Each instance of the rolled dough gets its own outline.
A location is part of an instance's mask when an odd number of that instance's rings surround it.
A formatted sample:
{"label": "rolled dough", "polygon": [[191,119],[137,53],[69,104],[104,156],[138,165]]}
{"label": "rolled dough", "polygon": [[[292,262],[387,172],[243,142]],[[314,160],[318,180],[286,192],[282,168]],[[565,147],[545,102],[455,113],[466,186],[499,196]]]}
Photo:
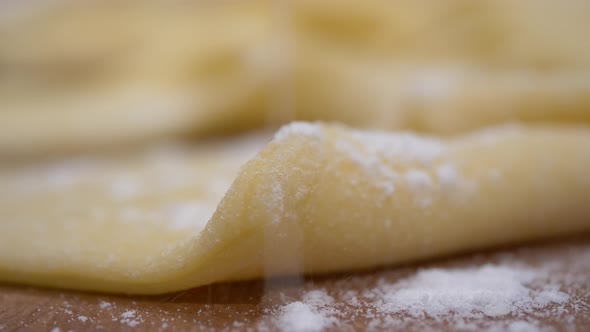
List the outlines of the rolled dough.
{"label": "rolled dough", "polygon": [[172,4],[167,1],[84,1],[58,0],[34,4],[22,4],[0,12],[0,158],[117,146],[174,136],[215,134],[300,120],[337,121],[366,128],[408,129],[445,134],[455,134],[480,127],[512,121],[590,122],[590,41],[579,32],[590,30],[589,1],[522,0],[516,4],[511,0],[383,1],[257,1],[237,2],[186,1]]}
{"label": "rolled dough", "polygon": [[0,17],[0,157],[26,156],[102,148],[188,135],[204,135],[249,128],[262,122],[266,111],[265,91],[273,78],[264,57],[269,47],[270,29],[267,8],[251,3],[220,4],[193,2],[171,5],[166,1],[93,1],[82,3],[64,0],[29,5],[14,14]]}
{"label": "rolled dough", "polygon": [[[322,124],[296,123],[283,128],[265,148],[238,171],[241,164],[256,149],[230,145],[210,150],[166,150],[141,156],[99,160],[82,160],[36,168],[4,168],[0,173],[0,281],[98,291],[149,294],[176,291],[217,282],[290,274],[348,271],[399,264],[449,254],[590,230],[590,176],[590,129],[586,127],[502,127],[452,139],[435,139],[423,136],[360,131]],[[229,188],[220,204],[215,208],[225,189]]]}
{"label": "rolled dough", "polygon": [[368,59],[348,54],[316,52],[303,56],[296,71],[295,95],[299,118],[311,120],[336,121],[363,128],[398,130],[409,129],[426,133],[442,135],[455,135],[485,127],[514,122],[543,124],[560,123],[590,123],[590,71],[585,69],[540,71],[494,68],[457,63],[431,62],[412,62],[402,63],[385,59]]}

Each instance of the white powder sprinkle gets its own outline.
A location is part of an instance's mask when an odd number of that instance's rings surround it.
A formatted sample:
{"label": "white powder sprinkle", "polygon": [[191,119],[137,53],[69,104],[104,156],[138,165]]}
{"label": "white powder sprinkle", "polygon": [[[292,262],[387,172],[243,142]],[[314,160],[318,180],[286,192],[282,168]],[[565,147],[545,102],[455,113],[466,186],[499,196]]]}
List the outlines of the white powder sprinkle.
{"label": "white powder sprinkle", "polygon": [[317,138],[321,137],[321,126],[318,124],[302,122],[294,122],[282,127],[275,135],[273,141],[279,142],[293,135],[300,135]]}
{"label": "white powder sprinkle", "polygon": [[56,327],[54,328],[49,332],[62,332],[62,330],[58,327]]}
{"label": "white powder sprinkle", "polygon": [[540,327],[536,324],[524,321],[517,321],[509,324],[508,325],[504,331],[511,332],[532,332],[539,331]]}
{"label": "white powder sprinkle", "polygon": [[[213,214],[217,205],[231,185],[241,166],[267,142],[269,138],[260,136],[227,142],[212,142],[196,146],[175,146],[174,151],[163,153],[158,149],[149,149],[125,156],[82,157],[43,165],[30,166],[12,170],[2,179],[3,185],[7,192],[15,192],[12,198],[15,202],[35,200],[45,196],[53,202],[51,212],[59,216],[71,213],[63,210],[75,209],[78,219],[93,222],[109,223],[117,221],[128,224],[139,223],[174,231],[190,229],[191,233],[202,230]],[[180,197],[187,197],[188,202],[173,200],[159,204],[147,204],[145,200],[153,202],[155,197]],[[63,195],[73,197],[74,201],[67,205],[59,203]],[[86,199],[86,195],[79,195],[81,191],[92,194],[93,200]],[[28,215],[23,215],[23,220],[29,219]],[[71,224],[77,224],[78,220],[73,220]],[[185,193],[190,193],[189,198]]]}
{"label": "white powder sprinkle", "polygon": [[[331,288],[329,293],[324,289],[311,289],[292,301],[277,307],[270,312],[272,328],[289,331],[323,331],[329,328],[352,331],[360,319],[368,330],[432,330],[443,325],[453,330],[470,331],[479,330],[493,332],[499,331],[530,332],[554,330],[543,323],[546,318],[556,319],[573,324],[574,318],[588,311],[588,306],[572,290],[573,275],[567,274],[559,276],[552,272],[566,270],[560,259],[543,256],[546,260],[542,266],[533,267],[524,265],[509,258],[502,258],[500,263],[450,269],[432,268],[422,270],[407,278],[395,281],[383,277],[370,286],[364,282],[358,284],[353,278]],[[588,267],[587,253],[578,253],[578,258],[572,260]]]}
{"label": "white powder sprinkle", "polygon": [[132,318],[136,315],[136,311],[134,310],[128,310],[121,314],[122,319],[123,318]]}
{"label": "white powder sprinkle", "polygon": [[394,134],[390,133],[377,131],[365,132],[353,130],[351,134],[354,140],[362,144],[368,154],[383,156],[389,163],[394,165],[400,163],[414,163],[426,166],[430,165],[445,149],[444,143],[440,140],[424,136],[421,136],[410,133],[398,133]]}
{"label": "white powder sprinkle", "polygon": [[535,308],[543,308],[553,305],[562,305],[570,299],[568,295],[555,289],[532,290],[528,285],[540,276],[532,270],[489,265],[478,268],[453,270],[446,270],[432,269],[419,272],[416,276],[393,285],[385,284],[377,289],[383,300],[382,311],[390,313],[399,313],[417,318],[428,317],[439,320],[452,316],[458,316],[462,318],[495,317],[531,312]]}
{"label": "white powder sprinkle", "polygon": [[432,186],[432,182],[431,178],[429,174],[423,171],[417,170],[410,170],[403,176],[409,185],[411,189],[415,191],[430,187]]}
{"label": "white powder sprinkle", "polygon": [[304,302],[313,306],[317,308],[321,308],[334,303],[335,301],[333,297],[329,296],[325,290],[314,290],[305,294],[304,299],[303,297]]}
{"label": "white powder sprinkle", "polygon": [[288,332],[305,332],[320,331],[330,326],[334,322],[333,318],[327,316],[318,311],[311,305],[301,302],[293,302],[282,307],[278,319],[278,323],[281,329],[282,330]]}
{"label": "white powder sprinkle", "polygon": [[165,216],[171,223],[172,228],[176,230],[182,230],[192,228],[197,228],[200,230],[204,228],[211,217],[215,208],[207,206],[199,202],[186,202],[182,203],[176,203],[165,208]]}
{"label": "white powder sprinkle", "polygon": [[141,322],[137,320],[122,320],[121,322],[126,324],[131,327],[134,327],[140,324]]}
{"label": "white powder sprinkle", "polygon": [[143,320],[140,316],[136,316],[136,311],[134,310],[128,310],[121,314],[121,316],[120,323],[125,324],[130,327],[134,327],[138,325],[143,322]]}
{"label": "white powder sprinkle", "polygon": [[80,315],[80,316],[77,317],[78,320],[84,323],[87,321],[88,321],[88,317]]}
{"label": "white powder sprinkle", "polygon": [[437,167],[436,172],[440,182],[443,186],[450,186],[454,184],[458,181],[459,177],[458,171],[457,171],[456,167],[452,165],[447,163]]}
{"label": "white powder sprinkle", "polygon": [[338,321],[335,315],[339,313],[333,307],[335,300],[322,289],[318,289],[306,293],[303,297],[302,301],[298,301],[290,303],[279,308],[276,322],[280,330],[291,332],[308,332],[321,331],[329,327],[337,325]]}
{"label": "white powder sprinkle", "polygon": [[112,307],[112,303],[105,301],[101,301],[99,305],[101,309],[105,309],[110,308]]}

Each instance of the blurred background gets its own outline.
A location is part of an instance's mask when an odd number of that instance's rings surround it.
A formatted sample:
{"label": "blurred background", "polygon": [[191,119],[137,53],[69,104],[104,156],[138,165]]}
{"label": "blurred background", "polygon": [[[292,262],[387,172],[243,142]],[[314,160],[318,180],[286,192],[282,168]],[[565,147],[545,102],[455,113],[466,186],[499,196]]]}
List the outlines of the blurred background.
{"label": "blurred background", "polygon": [[0,4],[0,158],[5,159],[77,152],[150,143],[166,139],[191,139],[232,134],[256,128],[274,128],[294,120],[319,120],[344,123],[354,127],[421,131],[445,136],[506,122],[590,122],[590,2],[585,0],[487,0],[315,1],[311,0],[241,1],[100,1],[48,0],[44,1],[5,1]]}

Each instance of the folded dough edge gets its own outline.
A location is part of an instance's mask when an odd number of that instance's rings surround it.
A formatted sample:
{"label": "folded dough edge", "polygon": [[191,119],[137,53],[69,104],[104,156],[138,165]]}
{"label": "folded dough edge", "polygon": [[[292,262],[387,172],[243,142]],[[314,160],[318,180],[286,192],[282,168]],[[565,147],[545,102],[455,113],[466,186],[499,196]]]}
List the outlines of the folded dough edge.
{"label": "folded dough edge", "polygon": [[[590,162],[590,130],[586,127],[531,127],[517,126],[501,127],[462,137],[442,140],[412,135],[360,131],[324,124],[295,123],[283,128],[271,143],[244,166],[203,232],[175,243],[172,237],[167,251],[149,261],[135,259],[107,266],[92,263],[93,256],[84,257],[84,247],[99,243],[84,242],[76,259],[89,261],[87,265],[67,265],[56,239],[48,239],[43,251],[28,250],[25,244],[19,252],[0,254],[0,279],[6,281],[95,291],[149,294],[177,291],[212,283],[282,275],[341,272],[388,266],[512,243],[590,231],[590,209],[586,198],[590,193],[590,179],[586,175]],[[146,241],[138,248],[150,253],[150,243],[140,234],[141,224],[126,229],[128,237],[119,237],[117,241]],[[7,226],[0,234],[0,241],[15,237]],[[27,264],[7,259],[8,254],[20,256]],[[155,231],[152,235],[155,244],[159,235]],[[141,257],[140,251],[132,254]]]}

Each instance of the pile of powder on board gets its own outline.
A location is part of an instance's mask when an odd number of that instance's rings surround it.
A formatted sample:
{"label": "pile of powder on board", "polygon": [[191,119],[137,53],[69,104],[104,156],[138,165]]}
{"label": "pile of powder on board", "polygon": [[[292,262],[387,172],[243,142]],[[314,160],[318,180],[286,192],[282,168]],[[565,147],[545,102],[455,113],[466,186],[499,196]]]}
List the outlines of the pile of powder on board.
{"label": "pile of powder on board", "polygon": [[423,270],[408,278],[393,283],[382,279],[372,287],[362,290],[339,290],[335,295],[323,289],[308,291],[300,300],[281,306],[273,312],[273,325],[282,330],[295,332],[320,331],[331,329],[353,329],[360,319],[369,330],[400,329],[423,330],[443,324],[454,330],[517,331],[552,331],[541,323],[544,317],[573,316],[579,310],[573,297],[561,290],[563,285],[549,281],[548,270],[505,264],[494,265],[489,264],[475,267],[451,269],[429,269]]}

